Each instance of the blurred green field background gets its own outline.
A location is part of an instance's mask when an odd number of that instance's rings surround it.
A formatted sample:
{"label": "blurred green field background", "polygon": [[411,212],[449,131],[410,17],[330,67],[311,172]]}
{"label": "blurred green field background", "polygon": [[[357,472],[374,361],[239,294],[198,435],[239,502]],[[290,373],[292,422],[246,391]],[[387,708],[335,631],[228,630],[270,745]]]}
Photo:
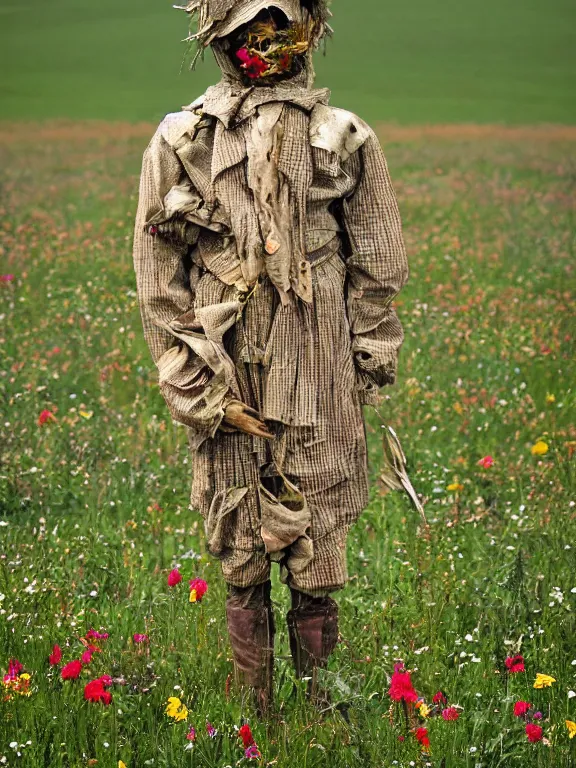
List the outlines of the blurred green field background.
{"label": "blurred green field background", "polygon": [[[390,2],[333,0],[335,38],[328,44],[328,57],[318,56],[319,83],[332,87],[334,103],[357,112],[370,121],[439,122],[575,123],[576,114],[576,4],[570,0],[488,0],[482,3],[465,0]],[[169,0],[14,0],[2,0],[0,11],[0,119],[91,118],[153,122],[199,95],[217,74],[210,57],[192,74],[182,62],[187,23],[184,13],[172,10]]]}

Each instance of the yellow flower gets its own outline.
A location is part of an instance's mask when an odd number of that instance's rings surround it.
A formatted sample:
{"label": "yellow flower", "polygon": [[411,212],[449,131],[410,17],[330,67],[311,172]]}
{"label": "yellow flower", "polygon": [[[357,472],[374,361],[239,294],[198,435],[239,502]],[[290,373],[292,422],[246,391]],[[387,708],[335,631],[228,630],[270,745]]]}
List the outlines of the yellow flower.
{"label": "yellow flower", "polygon": [[549,448],[548,444],[542,440],[538,440],[531,448],[531,455],[543,455],[547,453]]}
{"label": "yellow flower", "polygon": [[168,697],[168,703],[165,709],[167,716],[172,717],[177,722],[179,722],[186,719],[188,715],[188,710],[178,697]]}
{"label": "yellow flower", "polygon": [[569,733],[569,738],[571,739],[575,737],[576,735],[576,722],[566,720],[565,723]]}
{"label": "yellow flower", "polygon": [[454,482],[447,486],[447,490],[450,491],[454,491],[459,492],[463,490],[464,486],[458,482]]}
{"label": "yellow flower", "polygon": [[548,675],[541,673],[537,673],[536,679],[533,687],[537,689],[541,689],[545,687],[550,687],[556,680],[556,679]]}
{"label": "yellow flower", "polygon": [[123,761],[121,760],[119,760],[118,763],[118,768],[127,768],[127,767]]}
{"label": "yellow flower", "polygon": [[197,601],[197,593],[196,589],[192,589],[190,592],[189,598],[189,602],[193,603]]}
{"label": "yellow flower", "polygon": [[30,680],[31,677],[29,673],[23,673],[19,675],[19,678],[22,680]]}
{"label": "yellow flower", "polygon": [[556,399],[554,394],[551,393],[547,393],[546,398],[546,403],[550,404],[554,403]]}
{"label": "yellow flower", "polygon": [[79,410],[79,415],[85,419],[91,419],[93,415],[93,411]]}
{"label": "yellow flower", "polygon": [[431,706],[430,708],[426,703],[422,703],[419,708],[419,713],[422,717],[427,718],[431,710]]}

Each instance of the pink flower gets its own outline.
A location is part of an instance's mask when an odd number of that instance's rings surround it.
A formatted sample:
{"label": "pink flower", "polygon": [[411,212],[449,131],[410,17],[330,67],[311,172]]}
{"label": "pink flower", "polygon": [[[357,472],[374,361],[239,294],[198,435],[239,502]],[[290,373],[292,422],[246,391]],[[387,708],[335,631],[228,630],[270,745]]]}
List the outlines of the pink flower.
{"label": "pink flower", "polygon": [[442,714],[442,718],[446,721],[456,721],[459,717],[459,713],[456,708],[450,707],[443,710],[441,714]]}
{"label": "pink flower", "polygon": [[82,665],[86,665],[90,663],[92,657],[93,651],[86,649],[82,654],[81,659]]}
{"label": "pink flower", "polygon": [[390,697],[395,701],[417,702],[418,696],[411,681],[410,673],[397,670],[393,672],[389,693]]}
{"label": "pink flower", "polygon": [[105,640],[109,638],[109,633],[97,631],[92,628],[86,633],[85,637],[88,641],[90,639],[97,640]]}
{"label": "pink flower", "polygon": [[195,729],[192,725],[186,735],[186,739],[191,742],[195,741],[196,737],[196,731]]}
{"label": "pink flower", "polygon": [[518,655],[511,657],[506,658],[505,664],[510,674],[519,673],[525,671],[524,660],[523,656],[518,654]]}
{"label": "pink flower", "polygon": [[14,274],[4,274],[0,275],[0,282],[8,283],[14,280]]}
{"label": "pink flower", "polygon": [[173,587],[182,581],[182,576],[179,570],[176,568],[169,573],[167,582],[169,587]]}
{"label": "pink flower", "polygon": [[513,713],[515,717],[521,717],[527,713],[531,706],[531,704],[525,701],[517,701],[514,705]]}
{"label": "pink flower", "polygon": [[245,759],[261,759],[261,754],[257,746],[255,744],[250,746],[245,749]]}
{"label": "pink flower", "polygon": [[263,60],[260,56],[251,54],[246,48],[242,48],[236,51],[236,56],[241,62],[241,70],[242,68],[250,79],[255,79],[261,76],[269,67],[268,63]]}
{"label": "pink flower", "polygon": [[134,633],[133,638],[133,642],[137,644],[149,642],[149,638],[147,634]]}
{"label": "pink flower", "polygon": [[195,578],[189,581],[190,589],[190,602],[200,602],[208,590],[208,586],[205,580],[199,578]]}
{"label": "pink flower", "polygon": [[82,669],[82,665],[81,661],[77,660],[73,660],[64,666],[61,671],[61,676],[63,680],[70,679],[76,679],[80,676]]}
{"label": "pink flower", "polygon": [[486,469],[490,468],[494,465],[494,460],[492,456],[488,455],[477,461],[478,465]]}
{"label": "pink flower", "polygon": [[214,738],[216,736],[217,732],[217,731],[211,723],[207,721],[206,724],[206,730],[210,738]]}
{"label": "pink flower", "polygon": [[543,729],[541,726],[530,723],[528,723],[525,728],[526,733],[529,742],[534,743],[542,740],[543,733]]}
{"label": "pink flower", "polygon": [[541,711],[536,711],[532,716],[533,719],[536,720],[541,720],[543,716]]}
{"label": "pink flower", "polygon": [[49,661],[50,665],[58,665],[62,658],[62,653],[61,648],[56,643],[53,647],[52,653],[49,656]]}
{"label": "pink flower", "polygon": [[10,683],[10,682],[18,679],[18,674],[23,670],[23,666],[16,658],[10,658],[8,664],[8,672],[3,677],[3,681],[6,683]]}

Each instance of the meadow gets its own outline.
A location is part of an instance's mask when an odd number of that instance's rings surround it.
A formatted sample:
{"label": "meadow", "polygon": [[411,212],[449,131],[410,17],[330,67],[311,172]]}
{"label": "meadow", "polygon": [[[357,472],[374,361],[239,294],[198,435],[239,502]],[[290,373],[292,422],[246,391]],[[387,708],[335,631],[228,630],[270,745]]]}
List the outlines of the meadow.
{"label": "meadow", "polygon": [[[61,768],[218,767],[249,764],[293,768],[550,766],[576,765],[576,743],[566,722],[576,722],[576,531],[574,391],[574,128],[379,126],[403,214],[412,277],[396,304],[406,332],[397,384],[382,391],[381,413],[400,435],[415,487],[424,499],[430,530],[424,530],[405,496],[387,492],[379,480],[380,425],[367,411],[373,492],[369,507],[351,533],[348,552],[351,581],[341,596],[341,640],[324,676],[334,707],[322,714],[309,705],[292,673],[284,621],[288,597],[276,578],[273,595],[277,621],[276,710],[268,723],[259,722],[235,689],[223,612],[224,588],[217,562],[207,555],[200,516],[188,507],[190,466],[184,430],[172,423],[157,388],[153,366],[142,336],[130,255],[140,157],[153,125],[61,121],[40,125],[3,123],[0,132],[2,180],[0,254],[2,440],[0,444],[0,663],[5,682],[0,692],[0,765]],[[413,687],[432,711],[394,702],[388,693],[395,663],[411,671]],[[248,720],[261,757],[248,760],[237,731]],[[104,675],[111,699],[85,700],[85,684]],[[93,645],[77,679],[62,679],[63,668]],[[200,602],[189,602],[189,579],[204,578],[209,589]],[[441,690],[459,718],[445,721],[432,699]],[[188,713],[180,722],[165,712],[170,696],[178,697]],[[167,574],[177,566],[184,579],[170,588]],[[525,715],[513,715],[518,700],[532,705]],[[551,676],[553,683],[534,688],[538,673]],[[426,728],[430,746],[418,742],[416,728]],[[535,726],[538,739],[530,743],[526,726]]]}
{"label": "meadow", "polygon": [[[333,90],[333,103],[356,112],[369,121],[397,121],[401,123],[480,122],[575,124],[576,116],[575,84],[576,80],[576,5],[570,0],[488,0],[481,3],[468,0],[385,2],[381,0],[332,0],[334,36],[327,44],[327,57],[317,56],[318,82]],[[187,23],[183,12],[170,9],[173,0],[46,0],[1,0],[0,17],[0,118],[34,120],[68,117],[94,119],[159,121],[164,114],[194,100],[216,78],[211,56],[191,75],[184,60]]]}

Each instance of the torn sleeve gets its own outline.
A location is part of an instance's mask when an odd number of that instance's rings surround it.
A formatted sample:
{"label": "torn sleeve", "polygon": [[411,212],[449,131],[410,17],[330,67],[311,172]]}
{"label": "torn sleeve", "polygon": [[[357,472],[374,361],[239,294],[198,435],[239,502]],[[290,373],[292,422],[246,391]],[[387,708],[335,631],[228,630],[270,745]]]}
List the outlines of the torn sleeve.
{"label": "torn sleeve", "polygon": [[186,222],[174,202],[183,186],[188,190],[188,204],[195,193],[179,159],[162,134],[161,125],[144,153],[135,228],[133,255],[138,297],[144,336],[158,370],[159,387],[174,420],[191,428],[191,446],[196,447],[208,437],[213,437],[224,417],[224,408],[236,391],[234,365],[225,353],[220,331],[235,319],[236,307],[231,307],[226,318],[218,317],[220,327],[210,327],[207,332],[194,310],[195,284],[198,278],[198,270],[190,256],[199,232],[198,226]]}
{"label": "torn sleeve", "polygon": [[392,303],[408,279],[409,271],[399,210],[383,151],[374,132],[369,130],[368,137],[359,150],[349,158],[347,171],[358,179],[353,192],[342,204],[343,223],[349,242],[350,254],[347,260],[347,309],[352,335],[352,345],[362,403],[376,403],[379,387],[394,383],[396,377],[398,354],[404,339],[403,329]]}

